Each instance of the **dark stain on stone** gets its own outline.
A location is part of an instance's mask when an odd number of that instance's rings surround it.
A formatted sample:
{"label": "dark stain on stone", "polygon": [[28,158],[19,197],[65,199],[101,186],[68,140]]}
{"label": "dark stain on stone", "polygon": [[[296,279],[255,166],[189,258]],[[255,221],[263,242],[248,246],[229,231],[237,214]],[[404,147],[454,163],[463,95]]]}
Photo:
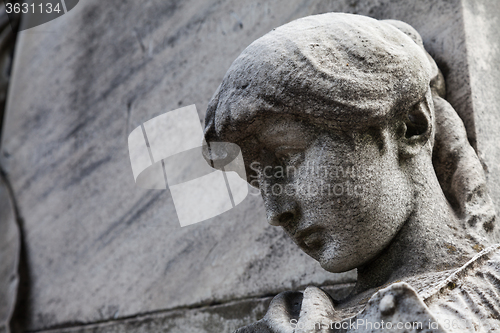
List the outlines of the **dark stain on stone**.
{"label": "dark stain on stone", "polygon": [[483,224],[483,227],[485,231],[489,232],[493,231],[495,224],[496,217],[494,215],[491,219]]}
{"label": "dark stain on stone", "polygon": [[134,222],[138,220],[145,212],[149,211],[155,202],[163,195],[164,195],[164,191],[157,191],[152,197],[148,196],[143,197],[129,210],[120,218],[109,226],[96,240],[95,242],[100,244],[98,249],[100,249],[106,246],[119,236],[124,230]]}
{"label": "dark stain on stone", "polygon": [[79,185],[83,179],[89,176],[100,167],[106,164],[112,160],[112,156],[106,156],[104,157],[91,163],[80,169],[79,170],[75,168],[77,172],[75,172],[73,177],[65,184],[64,188],[67,188],[75,185]]}

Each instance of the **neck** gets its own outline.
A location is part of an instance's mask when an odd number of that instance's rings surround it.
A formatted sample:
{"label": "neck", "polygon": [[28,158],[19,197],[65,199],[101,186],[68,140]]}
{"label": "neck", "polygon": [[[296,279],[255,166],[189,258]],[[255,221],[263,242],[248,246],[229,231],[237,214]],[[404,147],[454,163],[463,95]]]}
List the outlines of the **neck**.
{"label": "neck", "polygon": [[358,267],[358,281],[353,294],[358,294],[368,290],[424,273],[437,272],[460,267],[478,252],[482,247],[490,246],[484,238],[474,237],[465,230],[464,223],[456,217],[445,198],[433,172],[434,177],[427,177],[426,181],[416,180],[415,194],[414,199],[415,204],[412,213],[394,239],[382,252],[378,257],[362,267]]}

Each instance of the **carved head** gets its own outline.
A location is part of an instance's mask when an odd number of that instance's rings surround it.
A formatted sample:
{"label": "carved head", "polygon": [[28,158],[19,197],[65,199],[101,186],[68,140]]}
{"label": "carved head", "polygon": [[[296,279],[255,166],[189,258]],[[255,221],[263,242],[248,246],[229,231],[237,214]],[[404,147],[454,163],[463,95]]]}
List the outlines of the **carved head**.
{"label": "carved head", "polygon": [[340,13],[330,13],[300,19],[275,29],[252,44],[234,61],[207,109],[205,134],[207,142],[226,141],[238,144],[242,149],[250,184],[260,189],[266,208],[269,223],[281,226],[300,247],[329,271],[341,272],[366,264],[391,242],[419,205],[420,191],[427,191],[433,200],[445,200],[432,162],[436,123],[433,99],[438,98],[436,82],[440,82],[437,67],[425,51],[417,33],[404,23],[378,21],[367,17]]}

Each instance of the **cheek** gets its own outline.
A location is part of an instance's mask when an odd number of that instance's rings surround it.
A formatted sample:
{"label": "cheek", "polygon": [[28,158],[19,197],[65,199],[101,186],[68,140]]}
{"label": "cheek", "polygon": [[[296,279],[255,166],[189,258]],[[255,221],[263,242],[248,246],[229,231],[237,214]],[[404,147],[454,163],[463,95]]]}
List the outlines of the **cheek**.
{"label": "cheek", "polygon": [[409,216],[412,209],[412,194],[407,178],[399,169],[389,165],[383,165],[379,168],[373,168],[373,176],[363,182],[363,193],[359,198],[359,211],[365,218],[359,222],[366,228],[364,232],[368,235],[372,234],[371,238],[376,238],[374,241],[384,245],[389,241],[402,226]]}
{"label": "cheek", "polygon": [[[314,161],[309,164],[308,173],[301,174],[294,182],[295,187],[298,191],[298,197],[304,210],[308,215],[312,215],[315,211],[323,216],[327,213],[332,217],[345,219],[345,223],[360,219],[368,220],[372,223],[381,220],[389,221],[394,219],[399,220],[405,213],[412,196],[406,178],[399,169],[385,163],[366,163],[362,164],[344,160],[344,163],[333,163],[325,161],[321,164],[317,163],[322,161]],[[308,218],[313,216],[304,216]]]}
{"label": "cheek", "polygon": [[312,152],[305,160],[308,171],[295,179],[296,187],[306,189],[298,196],[304,220],[307,224],[320,226],[325,229],[328,238],[327,245],[315,256],[326,269],[332,263],[339,269],[353,268],[371,259],[389,243],[402,226],[411,212],[412,193],[407,178],[399,167],[397,157],[388,153],[384,155],[371,151],[354,154],[350,151],[343,153],[337,148],[334,153]]}
{"label": "cheek", "polygon": [[369,214],[372,218],[390,220],[399,220],[407,215],[408,205],[411,201],[412,195],[408,179],[399,166],[396,146],[387,144],[384,153],[380,152],[378,146],[371,144],[358,145],[354,148],[348,145],[340,145],[326,144],[310,151],[306,154],[304,162],[307,173],[300,176],[297,180],[300,187],[310,189],[303,198],[306,205],[318,208],[328,208],[335,211],[335,215],[342,215],[346,218]]}

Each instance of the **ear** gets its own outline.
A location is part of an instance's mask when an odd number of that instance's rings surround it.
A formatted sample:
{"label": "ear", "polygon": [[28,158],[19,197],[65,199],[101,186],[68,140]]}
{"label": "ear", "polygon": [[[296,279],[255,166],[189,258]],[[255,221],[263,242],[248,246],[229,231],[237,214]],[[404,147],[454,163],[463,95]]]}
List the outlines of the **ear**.
{"label": "ear", "polygon": [[428,92],[424,98],[409,109],[403,117],[403,134],[399,139],[399,149],[401,157],[409,158],[418,154],[423,146],[432,138],[433,128],[433,104]]}

